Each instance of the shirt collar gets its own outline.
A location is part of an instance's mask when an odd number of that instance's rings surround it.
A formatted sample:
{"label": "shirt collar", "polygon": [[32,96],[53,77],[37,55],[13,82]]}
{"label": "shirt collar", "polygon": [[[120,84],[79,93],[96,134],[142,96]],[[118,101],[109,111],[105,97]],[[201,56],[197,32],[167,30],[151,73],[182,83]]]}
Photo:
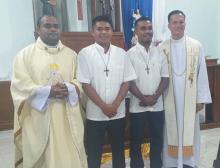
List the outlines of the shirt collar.
{"label": "shirt collar", "polygon": [[105,53],[104,52],[104,48],[100,45],[98,43],[94,43],[94,45],[98,52],[103,53],[101,54],[106,54],[109,53],[112,46],[111,42],[110,45],[110,46],[107,52]]}
{"label": "shirt collar", "polygon": [[56,53],[63,49],[64,46],[60,40],[59,41],[57,45],[55,46],[49,46],[42,41],[40,37],[39,36],[36,42],[37,46],[41,49],[43,49],[50,53]]}
{"label": "shirt collar", "polygon": [[144,52],[148,53],[149,53],[149,52],[152,48],[153,47],[151,42],[151,45],[149,47],[148,52],[145,48],[145,47],[138,42],[136,45],[136,46],[141,52],[146,53]]}
{"label": "shirt collar", "polygon": [[184,42],[184,41],[186,37],[185,34],[183,37],[177,40],[173,39],[171,35],[171,42],[175,43],[179,43]]}

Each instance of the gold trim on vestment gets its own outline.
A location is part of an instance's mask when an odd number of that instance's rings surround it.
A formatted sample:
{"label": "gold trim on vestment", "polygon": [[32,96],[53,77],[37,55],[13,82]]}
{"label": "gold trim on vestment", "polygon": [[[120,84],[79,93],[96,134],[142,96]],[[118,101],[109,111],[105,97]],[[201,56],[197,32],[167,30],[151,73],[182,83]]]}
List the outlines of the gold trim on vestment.
{"label": "gold trim on vestment", "polygon": [[177,157],[178,155],[178,146],[168,145],[168,155],[172,157]]}
{"label": "gold trim on vestment", "polygon": [[18,113],[18,117],[19,117],[23,108],[25,101],[24,99],[19,106],[17,113]]}
{"label": "gold trim on vestment", "polygon": [[[195,68],[196,60],[195,55],[197,55],[192,53],[197,53],[198,51],[196,49],[192,48],[189,49],[190,51],[187,50],[187,47],[185,43],[186,56],[187,54],[186,59],[187,59],[189,53],[191,59],[190,62],[191,60],[190,65],[190,75],[189,73],[188,78],[185,79],[188,79],[191,83],[192,86],[192,82],[193,84],[196,69]],[[171,61],[169,57],[170,53],[165,49],[163,49],[163,52],[167,58],[167,63],[170,64],[171,64]],[[181,75],[175,74],[178,76],[182,76],[187,70],[187,66],[186,64],[186,68]],[[171,50],[171,39],[170,41],[170,52]],[[185,42],[186,44],[186,40],[185,38]],[[175,73],[173,70],[171,71]],[[187,73],[186,76],[187,78]]]}
{"label": "gold trim on vestment", "polygon": [[14,136],[16,139],[18,135],[19,136],[21,133],[21,128],[19,128],[19,130],[15,132]]}
{"label": "gold trim on vestment", "polygon": [[183,156],[185,157],[189,157],[193,155],[193,146],[183,146]]}
{"label": "gold trim on vestment", "polygon": [[[79,94],[78,97],[79,99],[79,105],[81,110],[82,108],[83,112],[86,112],[86,108],[83,107],[83,103],[81,98]],[[74,83],[72,82],[68,82],[73,85],[77,88],[76,90],[77,94],[78,94],[77,89],[80,91],[79,87]],[[82,93],[78,93],[80,94]]]}
{"label": "gold trim on vestment", "polygon": [[23,162],[23,158],[22,158],[15,163],[15,167],[17,167]]}
{"label": "gold trim on vestment", "polygon": [[[181,76],[185,75],[185,79],[186,83],[185,84],[185,89],[187,86],[187,82],[189,82],[189,83],[188,87],[191,88],[195,85],[196,85],[197,69],[197,61],[198,63],[197,57],[199,53],[199,52],[198,48],[194,45],[187,47],[188,39],[185,38],[185,42],[186,58],[186,67],[184,71],[178,74],[173,71],[171,63],[172,63],[171,59],[172,55],[171,44],[171,39],[169,42],[169,47],[166,42],[165,45],[166,43],[165,47],[167,47],[162,49],[162,50],[167,59],[168,64],[169,66],[170,76],[173,80],[173,73],[177,76]],[[168,143],[168,155],[172,157],[178,157],[178,147],[179,149],[178,143],[169,143],[169,140]],[[193,150],[193,141],[192,144],[185,144],[183,140],[183,145],[189,145],[191,146],[183,146],[182,151],[183,157],[188,157],[193,156],[194,151]],[[186,101],[187,97],[186,96],[186,92],[184,92],[184,98],[185,96],[184,103],[184,115],[186,111]],[[175,99],[174,100],[174,108],[176,105]],[[183,136],[188,136],[186,135],[188,134],[185,135],[185,130]],[[173,94],[174,92],[174,86],[173,88]],[[177,122],[177,117],[176,120]]]}

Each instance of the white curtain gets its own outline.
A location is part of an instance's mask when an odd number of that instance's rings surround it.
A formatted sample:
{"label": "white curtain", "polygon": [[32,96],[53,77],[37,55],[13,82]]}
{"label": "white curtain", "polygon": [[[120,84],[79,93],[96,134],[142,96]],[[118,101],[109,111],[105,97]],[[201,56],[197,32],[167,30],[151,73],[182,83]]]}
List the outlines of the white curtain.
{"label": "white curtain", "polygon": [[167,0],[153,0],[152,18],[153,30],[154,31],[153,42],[163,41],[165,37],[165,31],[166,29],[165,22],[166,24],[165,20],[167,17],[165,15],[165,1]]}

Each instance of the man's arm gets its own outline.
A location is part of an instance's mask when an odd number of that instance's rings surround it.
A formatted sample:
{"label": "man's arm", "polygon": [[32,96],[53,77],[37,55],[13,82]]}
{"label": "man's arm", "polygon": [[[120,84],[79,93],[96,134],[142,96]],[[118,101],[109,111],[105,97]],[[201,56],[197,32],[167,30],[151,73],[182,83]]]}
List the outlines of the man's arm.
{"label": "man's arm", "polygon": [[[157,90],[156,90],[155,94],[151,95],[145,95],[146,98],[149,97],[147,98],[151,100],[152,99],[155,101],[150,101],[152,102],[148,104],[151,105],[151,106],[155,104],[156,104],[156,103],[158,99],[161,95],[166,89],[168,86],[169,82],[169,78],[167,77],[162,77],[159,85]],[[140,101],[140,105],[142,106],[146,106],[146,103],[142,101],[141,103]]]}
{"label": "man's arm", "polygon": [[154,95],[153,95],[155,100],[157,100],[163,92],[167,89],[169,82],[169,78],[167,77],[162,77],[158,88]]}
{"label": "man's arm", "polygon": [[153,97],[154,96],[148,95],[143,95],[136,85],[134,81],[131,81],[130,85],[130,89],[129,89],[132,94],[140,100],[140,104],[139,105],[144,107],[147,106],[151,106],[156,103],[156,102]]}
{"label": "man's arm", "polygon": [[124,81],[121,85],[120,89],[116,98],[112,104],[115,109],[116,112],[121,103],[123,101],[127,94],[129,89],[129,81],[125,82]]}
{"label": "man's arm", "polygon": [[130,81],[130,84],[129,91],[136,97],[141,101],[143,101],[144,96],[141,92],[137,87],[135,83],[135,81]]}
{"label": "man's arm", "polygon": [[82,87],[87,96],[103,111],[103,113],[109,117],[113,117],[114,116],[116,112],[114,110],[111,105],[106,104],[100,97],[95,90],[91,85],[86,83],[82,83]]}
{"label": "man's arm", "polygon": [[204,103],[196,103],[196,112],[198,112],[204,108]]}

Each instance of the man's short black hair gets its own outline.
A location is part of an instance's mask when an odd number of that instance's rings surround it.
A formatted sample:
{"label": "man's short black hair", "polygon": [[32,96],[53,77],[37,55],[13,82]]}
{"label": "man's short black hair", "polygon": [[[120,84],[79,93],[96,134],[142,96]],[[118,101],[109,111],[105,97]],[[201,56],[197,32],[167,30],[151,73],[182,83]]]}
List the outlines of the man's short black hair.
{"label": "man's short black hair", "polygon": [[37,28],[41,28],[40,27],[42,24],[42,18],[46,16],[50,17],[54,17],[57,18],[55,16],[51,15],[42,15],[44,16],[40,16],[37,21]]}
{"label": "man's short black hair", "polygon": [[142,16],[136,20],[135,23],[135,28],[136,28],[139,22],[144,21],[151,22],[151,19],[150,18],[145,16]]}
{"label": "man's short black hair", "polygon": [[97,22],[105,22],[109,23],[112,29],[113,29],[113,25],[111,20],[108,16],[102,15],[98,16],[96,16],[92,21],[92,27],[94,27]]}
{"label": "man's short black hair", "polygon": [[179,10],[175,10],[171,11],[168,15],[168,22],[169,22],[172,15],[179,14],[184,16],[184,20],[186,16],[185,15],[183,11]]}

